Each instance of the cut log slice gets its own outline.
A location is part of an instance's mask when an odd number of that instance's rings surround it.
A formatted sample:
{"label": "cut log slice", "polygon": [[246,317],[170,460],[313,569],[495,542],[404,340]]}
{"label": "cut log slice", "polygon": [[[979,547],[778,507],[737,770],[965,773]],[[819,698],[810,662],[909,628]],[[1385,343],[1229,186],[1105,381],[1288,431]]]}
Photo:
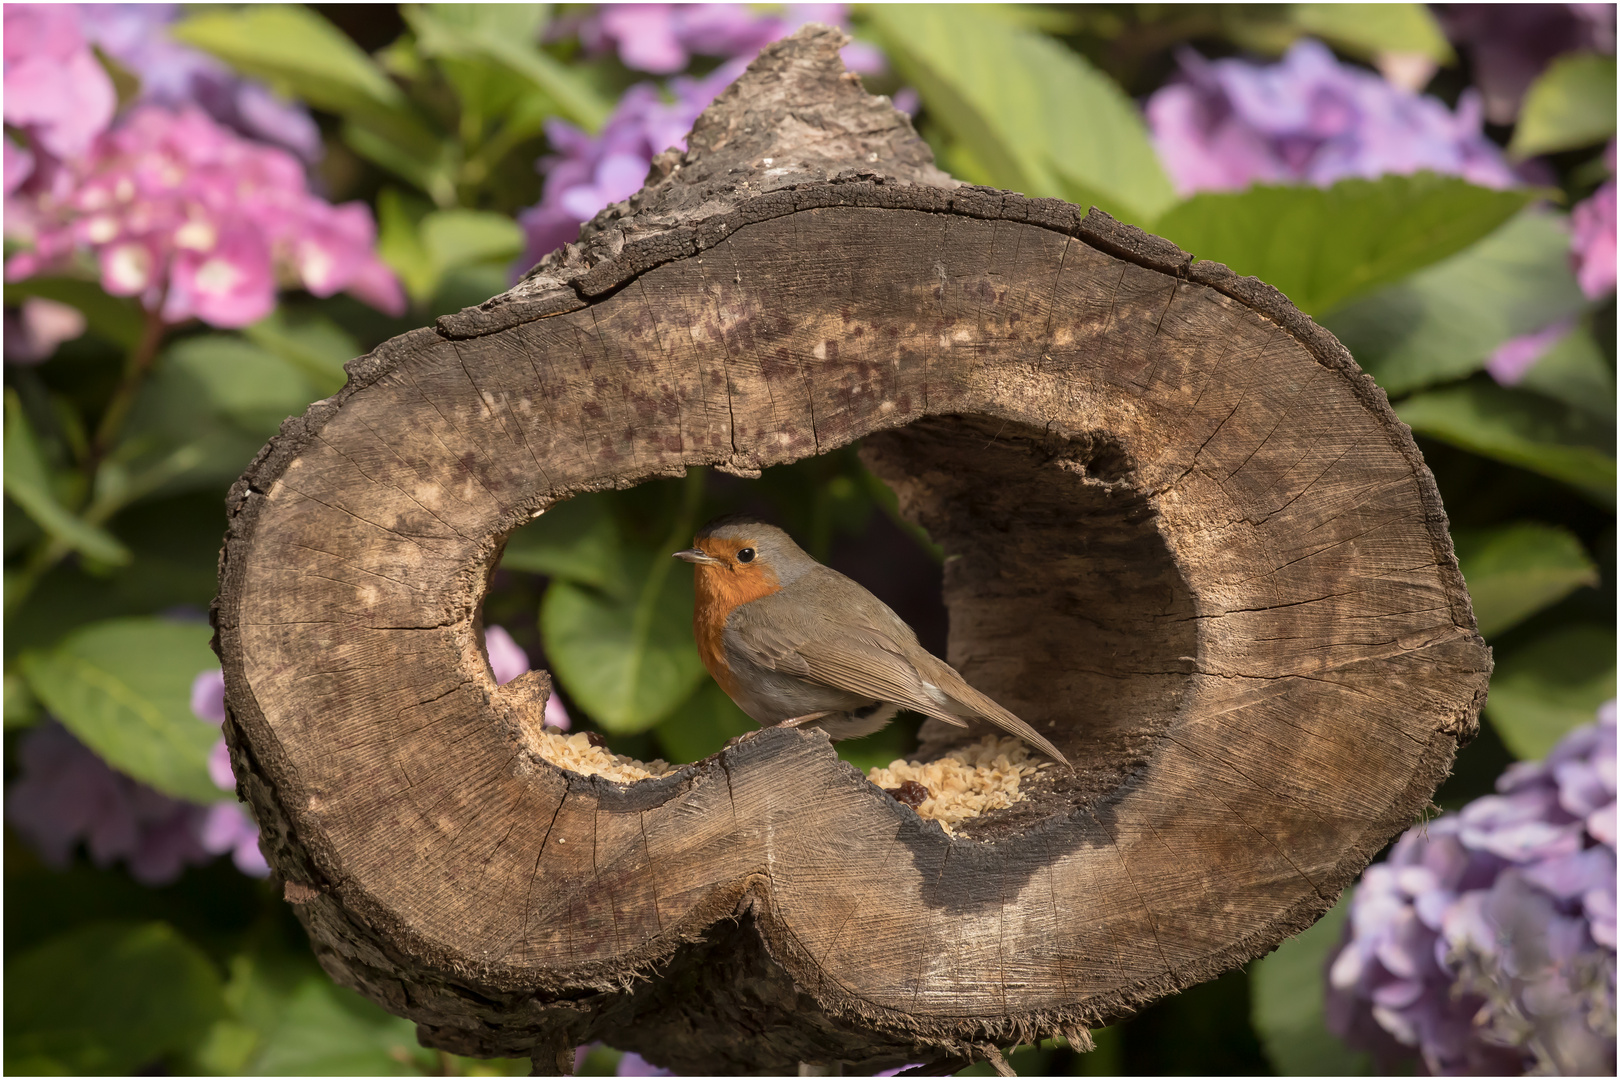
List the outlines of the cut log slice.
{"label": "cut log slice", "polygon": [[[1433,483],[1406,429],[1339,344],[1272,291],[1093,211],[949,184],[900,118],[840,75],[835,32],[813,28],[768,51],[698,125],[691,150],[508,296],[390,342],[353,365],[345,391],[288,424],[234,489],[217,618],[234,760],[272,861],[331,975],[419,1023],[424,1041],[463,1053],[524,1055],[555,1068],[573,1045],[600,1038],[682,1071],[767,1072],[841,1059],[859,1068],[987,1056],[990,1045],[1084,1030],[1260,955],[1316,919],[1383,844],[1418,816],[1476,724],[1489,671]],[[945,550],[952,665],[1059,745],[1076,769],[1045,769],[1025,800],[946,834],[842,764],[821,734],[772,729],[667,777],[624,785],[561,771],[531,749],[549,683],[541,672],[499,688],[480,647],[479,603],[507,534],[562,498],[713,465],[744,474],[860,440],[865,458]],[[963,734],[928,726],[923,751],[937,755]],[[768,181],[761,145],[794,168]]]}

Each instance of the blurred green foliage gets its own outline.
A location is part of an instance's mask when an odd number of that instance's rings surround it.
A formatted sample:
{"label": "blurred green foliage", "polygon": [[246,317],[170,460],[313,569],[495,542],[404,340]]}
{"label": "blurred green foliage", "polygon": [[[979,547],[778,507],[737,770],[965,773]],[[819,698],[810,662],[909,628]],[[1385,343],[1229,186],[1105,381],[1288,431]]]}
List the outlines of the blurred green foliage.
{"label": "blurred green foliage", "polygon": [[[1278,287],[1342,338],[1413,428],[1440,485],[1481,628],[1498,656],[1484,735],[1461,755],[1445,804],[1483,794],[1510,756],[1536,757],[1614,691],[1614,302],[1584,299],[1568,267],[1566,205],[1590,193],[1602,142],[1614,133],[1614,59],[1581,55],[1557,61],[1531,90],[1511,147],[1520,156],[1553,152],[1557,190],[1491,191],[1432,174],[1175,198],[1133,100],[1162,82],[1178,44],[1275,55],[1307,33],[1358,59],[1400,53],[1459,63],[1423,5],[1105,5],[1084,6],[862,6],[855,21],[922,100],[918,126],[946,168],[965,179],[1096,206]],[[512,217],[538,200],[546,119],[598,130],[636,73],[563,40],[539,45],[558,12],[541,5],[431,5],[339,12],[346,27],[371,17],[393,37],[368,51],[314,7],[268,6],[192,8],[177,35],[318,111],[328,144],[322,175],[334,199],[365,198],[377,211],[380,253],[406,284],[413,310],[393,320],[344,297],[289,296],[269,318],[238,333],[173,327],[157,343],[139,306],[72,275],[6,284],[7,307],[38,296],[77,307],[89,329],[40,367],[7,366],[5,402],[5,723],[7,748],[49,712],[115,766],[162,791],[201,802],[227,797],[208,781],[204,759],[217,733],[189,713],[190,679],[213,663],[200,615],[213,595],[225,491],[282,421],[342,386],[344,363],[387,339],[505,289],[522,236]],[[479,1063],[421,1049],[410,1025],[330,982],[278,895],[224,863],[192,871],[167,889],[142,889],[121,870],[47,870],[11,835],[6,846],[6,1068],[19,1072],[518,1074],[527,1062]],[[939,553],[849,447],[744,481],[703,473],[565,501],[511,537],[485,607],[554,676],[579,729],[605,731],[617,750],[694,761],[755,727],[702,671],[689,631],[691,575],[668,557],[708,517],[745,508],[774,517],[818,557],[849,568],[883,563],[863,580],[943,646]],[[1052,1040],[1010,1053],[1021,1073],[1364,1072],[1322,1024],[1322,964],[1338,934],[1343,907],[1254,966],[1162,1001],[1097,1035],[1098,1050],[1083,1056]],[[1498,345],[1563,317],[1572,328],[1520,386],[1500,387],[1482,369]],[[915,720],[838,748],[862,769],[910,750]],[[599,1048],[584,1072],[611,1072],[618,1054]]]}

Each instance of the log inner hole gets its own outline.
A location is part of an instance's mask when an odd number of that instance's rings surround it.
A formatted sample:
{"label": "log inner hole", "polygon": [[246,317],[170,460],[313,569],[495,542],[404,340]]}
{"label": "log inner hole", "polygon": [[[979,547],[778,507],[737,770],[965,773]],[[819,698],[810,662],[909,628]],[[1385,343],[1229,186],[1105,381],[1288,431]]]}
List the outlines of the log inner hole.
{"label": "log inner hole", "polygon": [[[1023,786],[1024,800],[959,826],[957,834],[988,841],[1023,831],[1045,818],[1084,809],[1095,814],[1147,760],[1181,708],[1200,651],[1193,596],[1161,532],[1153,503],[1137,488],[1132,457],[1119,441],[1101,433],[1061,434],[989,416],[943,416],[866,437],[861,457],[898,495],[902,511],[945,549],[944,596],[950,619],[948,660],[972,683],[1044,733],[1070,758],[1075,770],[1047,769]],[[921,728],[918,759],[931,759],[982,735],[930,721]]]}
{"label": "log inner hole", "polygon": [[[1080,810],[1096,815],[1145,762],[1179,710],[1197,664],[1198,628],[1192,595],[1161,532],[1152,502],[1137,488],[1132,457],[1119,441],[1103,433],[1061,434],[991,416],[945,416],[870,435],[862,442],[861,459],[897,492],[902,510],[945,549],[944,598],[951,622],[947,659],[974,684],[1048,736],[1070,758],[1075,770],[1044,769],[1021,784],[1021,801],[958,825],[957,835],[987,841],[1023,832],[1040,821]],[[928,721],[909,760],[933,761],[992,731],[988,724],[965,731]],[[530,737],[528,751],[563,768],[556,754],[540,753]]]}

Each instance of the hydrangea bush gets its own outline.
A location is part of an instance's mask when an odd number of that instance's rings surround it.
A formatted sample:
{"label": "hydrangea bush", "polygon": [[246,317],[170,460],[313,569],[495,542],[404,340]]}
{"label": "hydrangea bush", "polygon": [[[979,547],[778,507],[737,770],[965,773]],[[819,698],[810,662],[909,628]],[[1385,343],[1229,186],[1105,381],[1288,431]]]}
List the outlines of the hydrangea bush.
{"label": "hydrangea bush", "polygon": [[1604,705],[1596,721],[1565,736],[1543,762],[1516,762],[1497,780],[1497,792],[1410,830],[1395,844],[1387,859],[1369,868],[1350,903],[1349,936],[1329,966],[1329,1018],[1337,1034],[1391,1058],[1389,1041],[1417,1050],[1431,1074],[1613,1074],[1615,1067],[1616,908],[1615,704]]}
{"label": "hydrangea bush", "polygon": [[[6,646],[8,989],[66,1015],[91,993],[138,995],[172,1020],[158,1049],[109,1023],[62,1035],[8,1019],[6,1063],[15,1072],[527,1073],[529,1062],[481,1063],[420,1049],[412,1026],[337,988],[318,968],[277,892],[225,746],[223,681],[198,616],[212,597],[224,492],[283,418],[342,386],[342,363],[391,337],[499,291],[598,212],[627,197],[761,48],[811,19],[851,29],[845,64],[909,113],[944,165],[963,179],[1097,206],[1278,286],[1347,343],[1416,433],[1443,493],[1479,622],[1498,660],[1482,736],[1437,798],[1452,811],[1413,828],[1356,886],[1344,942],[1310,955],[1309,933],[1268,958],[1099,1033],[1089,1072],[1348,1072],[1360,1047],[1388,1068],[1437,1072],[1614,1071],[1614,716],[1591,711],[1614,693],[1614,7],[1604,5],[1389,7],[1334,21],[1310,4],[1238,9],[629,4],[367,8],[6,5],[4,45]],[[835,567],[856,547],[937,596],[940,571],[906,531],[887,525],[884,494],[849,448],[742,482],[690,477],[574,499],[512,537],[485,601],[485,651],[499,683],[540,665],[555,676],[546,724],[596,732],[641,755],[693,761],[753,725],[680,672],[698,671],[687,637],[635,639],[633,604],[660,588],[647,567],[706,516],[762,503]],[[913,729],[902,723],[839,750],[862,766],[906,752]],[[593,1044],[576,1057],[585,1073],[661,1074],[649,1060]],[[1021,1072],[1077,1071],[1073,1051],[1050,1043],[1011,1055]],[[624,640],[591,661],[546,645],[618,625]],[[652,680],[634,698],[663,704],[627,714],[597,707],[628,679]],[[162,965],[137,969],[128,958],[152,946],[150,919],[161,919]],[[1433,230],[1415,246],[1387,225],[1403,216]],[[933,607],[900,613],[942,643]],[[642,649],[670,663],[616,663]]]}

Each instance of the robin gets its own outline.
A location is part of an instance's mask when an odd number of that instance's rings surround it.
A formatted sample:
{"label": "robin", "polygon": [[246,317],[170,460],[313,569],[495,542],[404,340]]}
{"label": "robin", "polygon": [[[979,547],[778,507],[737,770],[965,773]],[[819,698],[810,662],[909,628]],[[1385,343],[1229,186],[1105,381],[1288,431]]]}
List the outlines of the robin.
{"label": "robin", "polygon": [[910,627],[886,605],[860,585],[807,555],[783,530],[745,516],[729,516],[712,521],[696,535],[693,547],[673,554],[695,566],[694,634],[702,660],[717,682],[742,710],[763,726],[817,726],[835,740],[865,736],[884,728],[902,707],[962,728],[975,719],[987,720],[1066,765],[1068,761],[1045,737],[969,684],[953,668],[924,649]]}

